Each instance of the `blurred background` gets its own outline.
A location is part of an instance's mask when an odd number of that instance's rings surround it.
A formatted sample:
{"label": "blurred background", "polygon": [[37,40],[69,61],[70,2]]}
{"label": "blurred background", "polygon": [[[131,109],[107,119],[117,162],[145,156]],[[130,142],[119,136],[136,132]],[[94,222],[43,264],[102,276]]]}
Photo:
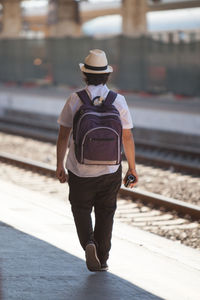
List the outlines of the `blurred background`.
{"label": "blurred background", "polygon": [[179,146],[186,148],[194,148],[199,150],[200,120],[199,116],[200,102],[200,0],[81,0],[0,0],[0,126],[14,126],[15,134],[19,126],[25,125],[24,130],[28,130],[27,125],[31,113],[34,120],[39,118],[49,127],[49,119],[53,129],[57,130],[56,120],[69,94],[76,89],[84,86],[79,68],[79,63],[84,61],[90,49],[99,48],[105,51],[114,70],[109,83],[110,88],[124,94],[129,105],[135,126],[134,133],[137,140],[148,142],[155,142]]}
{"label": "blurred background", "polygon": [[[10,166],[10,155],[16,155],[19,163],[24,166],[24,158],[48,164],[55,174],[56,158],[56,141],[58,133],[57,119],[70,93],[84,86],[79,66],[91,49],[99,48],[105,51],[114,71],[107,86],[124,95],[127,101],[133,119],[134,127],[133,131],[136,145],[136,154],[137,170],[140,179],[136,191],[139,189],[186,202],[193,205],[200,205],[200,75],[200,0],[90,0],[86,1],[66,0],[0,0],[0,160],[9,162],[1,164],[0,179],[35,190],[53,195],[54,199],[66,198],[66,189],[53,179],[49,182],[46,177],[42,178]],[[200,225],[196,222],[190,223],[187,216],[191,217],[190,212],[184,212],[188,219],[177,219],[175,214],[166,216],[163,212],[163,204],[160,205],[165,223],[161,224],[160,216],[153,216],[154,220],[145,219],[143,224],[131,215],[124,217],[124,221],[144,229],[196,248],[200,249]],[[123,161],[123,172],[127,171],[127,162]],[[198,207],[195,218],[200,215]],[[136,194],[136,202],[141,200]]]}
{"label": "blurred background", "polygon": [[97,0],[80,1],[72,0],[0,0],[0,82],[14,82],[19,84],[24,83],[62,84],[77,87],[80,77],[78,65],[87,54],[89,49],[94,48],[104,49],[108,55],[110,64],[114,67],[115,72],[111,83],[122,90],[132,91],[136,92],[140,91],[154,93],[171,93],[188,96],[200,96],[200,0],[153,0],[125,0],[121,1]]}

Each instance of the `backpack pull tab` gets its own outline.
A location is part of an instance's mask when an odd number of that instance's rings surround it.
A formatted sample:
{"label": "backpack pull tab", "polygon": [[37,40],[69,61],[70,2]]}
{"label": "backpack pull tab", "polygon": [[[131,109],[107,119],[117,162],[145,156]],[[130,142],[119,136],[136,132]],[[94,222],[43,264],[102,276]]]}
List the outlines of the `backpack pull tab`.
{"label": "backpack pull tab", "polygon": [[92,99],[92,102],[94,106],[101,106],[103,103],[105,99],[104,98],[100,96],[96,96],[96,97]]}

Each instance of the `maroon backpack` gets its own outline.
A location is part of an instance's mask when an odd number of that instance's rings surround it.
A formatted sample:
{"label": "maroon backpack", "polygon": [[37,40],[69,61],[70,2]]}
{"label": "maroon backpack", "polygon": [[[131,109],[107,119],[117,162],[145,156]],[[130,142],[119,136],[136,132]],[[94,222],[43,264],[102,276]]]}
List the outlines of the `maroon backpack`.
{"label": "maroon backpack", "polygon": [[122,131],[122,126],[119,112],[114,105],[112,105],[117,95],[114,91],[110,91],[105,99],[100,106],[94,105],[87,93],[85,89],[77,93],[83,104],[74,116],[73,125],[73,136],[75,147],[75,153],[78,163],[92,165],[115,165],[120,164],[121,160]]}

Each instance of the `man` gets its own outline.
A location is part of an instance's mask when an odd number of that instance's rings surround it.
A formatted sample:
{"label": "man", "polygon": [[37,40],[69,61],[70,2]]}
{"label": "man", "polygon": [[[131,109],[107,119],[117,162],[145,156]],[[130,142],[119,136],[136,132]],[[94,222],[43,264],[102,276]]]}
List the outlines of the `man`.
{"label": "man", "polygon": [[[121,167],[120,163],[116,165],[89,165],[79,163],[76,157],[74,141],[71,134],[74,116],[79,109],[82,103],[77,93],[72,93],[68,99],[59,117],[58,122],[60,126],[59,134],[57,144],[57,166],[56,175],[61,183],[66,182],[66,175],[65,171],[64,160],[69,139],[70,139],[69,153],[67,157],[66,166],[69,176],[68,182],[69,184],[69,198],[80,243],[85,251],[87,268],[91,271],[103,271],[108,269],[107,262],[111,245],[111,240],[114,214],[116,209],[116,200],[118,191],[121,185]],[[87,85],[85,89],[89,97],[93,103],[98,105],[98,101],[106,100],[109,90],[106,85],[109,76],[113,69],[108,64],[106,56],[102,50],[94,49],[90,53],[85,59],[85,63],[79,65],[85,81]],[[137,184],[138,178],[135,167],[135,151],[134,142],[131,130],[133,126],[129,110],[125,99],[122,95],[118,94],[113,104],[119,112],[122,126],[122,140],[125,153],[128,163],[128,169],[124,181],[125,182],[130,174],[134,175],[136,178],[135,182],[129,185],[131,188]],[[93,230],[91,217],[91,213],[93,206],[95,214],[95,225]]]}

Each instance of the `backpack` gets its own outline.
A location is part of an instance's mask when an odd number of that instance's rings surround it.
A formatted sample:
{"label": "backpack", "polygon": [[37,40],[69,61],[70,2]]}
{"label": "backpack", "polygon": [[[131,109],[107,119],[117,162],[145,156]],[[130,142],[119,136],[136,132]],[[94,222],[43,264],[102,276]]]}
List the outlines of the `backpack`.
{"label": "backpack", "polygon": [[77,161],[81,164],[94,165],[116,165],[120,164],[121,160],[122,134],[122,126],[119,112],[114,105],[112,105],[117,95],[114,91],[110,91],[101,106],[94,105],[87,93],[86,90],[76,92],[83,104],[76,113],[73,120],[73,138],[75,146],[75,153]]}

